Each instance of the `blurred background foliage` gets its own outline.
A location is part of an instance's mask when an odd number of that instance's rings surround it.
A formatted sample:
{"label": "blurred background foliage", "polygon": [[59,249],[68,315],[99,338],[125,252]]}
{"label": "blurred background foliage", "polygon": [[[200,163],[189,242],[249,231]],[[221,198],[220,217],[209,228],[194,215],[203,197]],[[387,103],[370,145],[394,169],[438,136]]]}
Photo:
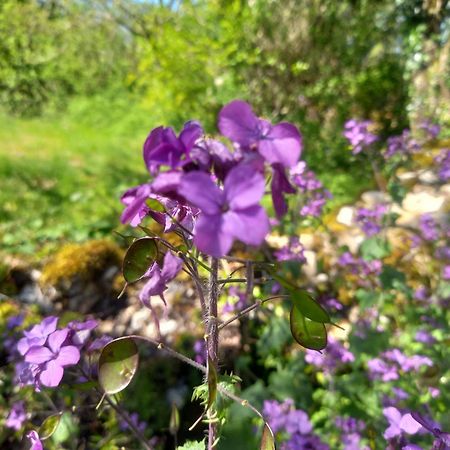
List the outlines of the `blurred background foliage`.
{"label": "blurred background foliage", "polygon": [[250,101],[258,113],[274,120],[288,120],[298,124],[305,138],[305,159],[333,193],[337,204],[348,202],[373,183],[364,163],[355,161],[342,137],[342,125],[350,116],[374,119],[381,135],[416,127],[425,117],[446,126],[449,122],[448,102],[450,97],[450,7],[447,0],[287,0],[282,2],[266,0],[151,1],[135,0],[3,0],[0,4],[0,172],[3,181],[0,196],[0,231],[8,247],[30,252],[37,244],[62,239],[80,240],[110,232],[116,225],[120,205],[117,199],[123,187],[145,180],[144,166],[139,162],[139,149],[149,130],[162,123],[180,127],[185,120],[197,117],[211,133],[215,128],[215,118],[222,104],[236,97]]}

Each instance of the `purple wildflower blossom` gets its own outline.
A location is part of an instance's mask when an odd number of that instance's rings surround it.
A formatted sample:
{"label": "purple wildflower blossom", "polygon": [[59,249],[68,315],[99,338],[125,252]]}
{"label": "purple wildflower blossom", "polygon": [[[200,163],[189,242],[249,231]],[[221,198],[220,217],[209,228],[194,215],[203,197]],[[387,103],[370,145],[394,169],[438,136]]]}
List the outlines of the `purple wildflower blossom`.
{"label": "purple wildflower blossom", "polygon": [[412,418],[426,430],[434,435],[435,439],[433,445],[433,450],[450,450],[450,433],[444,432],[442,430],[438,424],[416,412],[411,413]]}
{"label": "purple wildflower blossom", "polygon": [[38,434],[34,429],[27,434],[27,438],[30,440],[31,446],[29,450],[44,450],[43,445]]}
{"label": "purple wildflower blossom", "polygon": [[194,242],[199,250],[212,256],[221,257],[228,253],[234,240],[238,239],[249,245],[260,245],[264,240],[269,230],[269,223],[266,211],[258,204],[264,193],[265,182],[262,175],[256,171],[249,163],[235,166],[228,174],[224,182],[224,189],[220,190],[208,175],[202,172],[190,172],[183,177],[180,189],[180,193],[201,211],[196,223],[194,235]]}
{"label": "purple wildflower blossom", "polygon": [[143,152],[144,161],[150,173],[155,174],[160,166],[170,166],[173,170],[189,160],[189,154],[195,143],[203,134],[203,130],[200,124],[195,121],[190,121],[185,124],[178,138],[176,136],[172,128],[157,127],[149,135],[144,143]]}
{"label": "purple wildflower blossom", "polygon": [[197,363],[205,365],[207,360],[207,352],[206,343],[204,339],[200,339],[196,340],[193,347],[195,354],[195,358],[194,358]]}
{"label": "purple wildflower blossom", "polygon": [[354,362],[355,359],[353,354],[348,350],[338,341],[331,337],[329,337],[327,346],[322,353],[307,349],[305,356],[305,361],[308,363],[313,365],[318,368],[322,369],[324,373],[331,374],[339,367],[346,363]]}
{"label": "purple wildflower blossom", "polygon": [[121,417],[119,421],[119,428],[123,431],[125,431],[130,430],[130,426],[128,422],[129,421],[136,429],[142,433],[144,433],[146,429],[147,426],[145,422],[140,420],[138,413],[135,412],[131,413],[125,412],[126,418],[127,416],[128,421]]}
{"label": "purple wildflower blossom", "polygon": [[423,238],[428,241],[436,241],[439,237],[438,226],[431,214],[424,214],[420,216],[419,224],[420,228]]}
{"label": "purple wildflower blossom", "polygon": [[358,209],[356,215],[356,221],[361,227],[364,233],[369,237],[377,234],[381,231],[382,225],[381,223],[383,218],[387,211],[387,206],[379,204],[374,209],[360,208]]}
{"label": "purple wildflower blossom", "polygon": [[47,341],[48,347],[35,345],[29,349],[25,356],[25,362],[37,365],[39,368],[39,380],[42,385],[49,387],[54,387],[58,386],[62,379],[65,367],[77,364],[80,358],[80,351],[75,345],[64,345],[70,329],[66,329],[57,330],[50,334]]}
{"label": "purple wildflower blossom", "polygon": [[444,149],[435,157],[435,161],[438,166],[438,173],[439,179],[443,182],[447,182],[450,178],[450,149]]}
{"label": "purple wildflower blossom", "polygon": [[295,236],[291,236],[287,245],[274,252],[275,257],[279,262],[286,261],[295,261],[303,264],[306,262],[306,258],[304,254],[304,247],[301,243],[299,238]]}
{"label": "purple wildflower blossom", "polygon": [[276,125],[271,125],[268,121],[260,119],[254,114],[250,105],[244,101],[238,100],[234,100],[223,107],[219,114],[218,127],[221,133],[232,141],[236,143],[243,149],[249,151],[254,149],[258,151],[268,163],[273,164],[279,163],[284,167],[291,167],[296,164],[300,156],[302,148],[302,141],[301,136],[296,127],[292,124],[283,122]]}
{"label": "purple wildflower blossom", "polygon": [[408,434],[415,434],[421,429],[421,425],[415,420],[410,413],[402,414],[397,408],[393,407],[383,408],[383,414],[389,422],[389,426],[386,430],[383,435],[388,440],[401,435],[404,431]]}
{"label": "purple wildflower blossom", "polygon": [[429,120],[424,120],[419,126],[421,129],[425,131],[430,139],[436,139],[438,136],[441,130],[441,128],[439,124],[434,124]]}
{"label": "purple wildflower blossom", "polygon": [[355,119],[351,119],[346,122],[344,126],[345,129],[343,134],[347,139],[349,141],[352,148],[352,153],[357,154],[364,150],[368,148],[374,143],[378,140],[378,137],[368,131],[368,127],[372,125],[372,122],[367,120],[359,121]]}
{"label": "purple wildflower blossom", "polygon": [[17,401],[11,406],[11,410],[5,422],[5,426],[13,429],[17,431],[21,429],[23,425],[27,418],[27,414],[25,410],[24,403],[23,401]]}
{"label": "purple wildflower blossom", "polygon": [[142,279],[147,279],[146,283],[139,294],[139,298],[144,305],[151,308],[150,297],[158,295],[166,304],[164,297],[164,292],[167,288],[167,284],[176,277],[182,267],[182,260],[174,255],[169,251],[165,254],[162,270],[157,262],[152,265]]}

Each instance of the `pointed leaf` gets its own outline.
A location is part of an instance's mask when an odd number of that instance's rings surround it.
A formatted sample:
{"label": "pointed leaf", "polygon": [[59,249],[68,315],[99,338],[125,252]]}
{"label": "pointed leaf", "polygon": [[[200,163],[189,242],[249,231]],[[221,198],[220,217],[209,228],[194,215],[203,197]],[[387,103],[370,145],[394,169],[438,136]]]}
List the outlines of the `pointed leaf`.
{"label": "pointed leaf", "polygon": [[327,334],[325,326],[323,323],[316,322],[309,319],[295,306],[293,306],[290,315],[290,326],[292,335],[299,344],[306,348],[319,351],[326,347],[327,343]]}
{"label": "pointed leaf", "polygon": [[308,318],[313,321],[321,323],[331,323],[331,319],[327,312],[307,291],[301,290],[291,291],[291,296],[294,306],[298,308],[304,316]]}
{"label": "pointed leaf", "polygon": [[275,442],[274,435],[269,425],[265,422],[262,435],[260,450],[275,450]]}
{"label": "pointed leaf", "polygon": [[169,429],[170,433],[174,436],[176,435],[179,429],[180,421],[179,412],[177,407],[175,403],[173,403],[172,406],[171,414],[170,418]]}
{"label": "pointed leaf", "polygon": [[103,349],[100,355],[98,365],[98,377],[99,383],[103,389],[107,394],[114,394],[119,392],[126,388],[130,383],[137,370],[139,359],[138,350],[134,339],[129,337],[122,337],[109,342]]}
{"label": "pointed leaf", "polygon": [[158,249],[155,238],[146,237],[135,240],[128,249],[125,255],[122,269],[125,280],[129,283],[139,280],[147,271],[156,260],[158,256]]}
{"label": "pointed leaf", "polygon": [[208,389],[208,399],[206,408],[206,412],[211,407],[215,400],[217,395],[217,391],[218,377],[216,369],[214,363],[208,355],[208,363],[207,367],[208,371],[207,373]]}
{"label": "pointed leaf", "polygon": [[47,439],[53,435],[57,429],[60,423],[61,415],[63,415],[59,413],[50,416],[46,418],[40,426],[38,434],[41,440],[43,440]]}

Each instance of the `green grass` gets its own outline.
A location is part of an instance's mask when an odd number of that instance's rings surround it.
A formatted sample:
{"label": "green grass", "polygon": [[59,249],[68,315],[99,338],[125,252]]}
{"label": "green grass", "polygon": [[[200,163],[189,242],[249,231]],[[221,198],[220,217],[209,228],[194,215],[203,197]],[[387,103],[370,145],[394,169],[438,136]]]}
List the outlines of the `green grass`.
{"label": "green grass", "polygon": [[[0,238],[2,249],[10,253],[33,253],[38,249],[50,249],[62,241],[81,241],[110,234],[112,230],[119,225],[119,216],[122,208],[119,200],[121,193],[129,187],[146,180],[146,171],[141,158],[141,147],[148,131],[154,124],[144,112],[138,120],[137,113],[124,112],[122,117],[109,117],[101,111],[92,112],[84,105],[78,104],[76,110],[68,110],[63,116],[51,115],[37,119],[22,119],[0,116]],[[121,115],[115,110],[114,116]]]}

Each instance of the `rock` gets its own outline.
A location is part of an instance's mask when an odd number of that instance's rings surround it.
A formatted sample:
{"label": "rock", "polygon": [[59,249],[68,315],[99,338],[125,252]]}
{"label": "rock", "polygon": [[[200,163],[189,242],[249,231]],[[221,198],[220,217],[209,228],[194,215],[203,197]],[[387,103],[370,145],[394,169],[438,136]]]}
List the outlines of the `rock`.
{"label": "rock", "polygon": [[427,190],[416,190],[416,188],[413,192],[409,192],[406,196],[403,202],[403,209],[408,212],[412,213],[417,216],[426,213],[436,213],[440,211],[443,207],[446,201],[446,197],[442,194],[431,192]]}
{"label": "rock", "polygon": [[439,178],[436,174],[436,173],[431,170],[425,170],[419,174],[419,181],[424,184],[428,185],[432,185],[437,183],[438,181],[439,183]]}
{"label": "rock", "polygon": [[338,235],[337,236],[337,242],[338,246],[347,246],[352,253],[357,253],[358,249],[360,245],[367,237],[362,233],[360,229],[356,228],[352,228],[347,231]]}
{"label": "rock", "polygon": [[387,193],[386,193],[379,191],[367,191],[362,194],[361,197],[362,202],[366,205],[363,205],[368,208],[373,208],[377,205],[381,203],[386,203],[390,201],[390,198]]}
{"label": "rock", "polygon": [[304,255],[306,259],[306,263],[302,266],[302,270],[305,275],[310,279],[314,278],[317,272],[317,256],[315,252],[310,250],[305,250]]}
{"label": "rock", "polygon": [[354,220],[355,216],[355,208],[351,206],[343,206],[339,211],[336,217],[336,221],[341,224],[345,225],[349,227],[353,225]]}

